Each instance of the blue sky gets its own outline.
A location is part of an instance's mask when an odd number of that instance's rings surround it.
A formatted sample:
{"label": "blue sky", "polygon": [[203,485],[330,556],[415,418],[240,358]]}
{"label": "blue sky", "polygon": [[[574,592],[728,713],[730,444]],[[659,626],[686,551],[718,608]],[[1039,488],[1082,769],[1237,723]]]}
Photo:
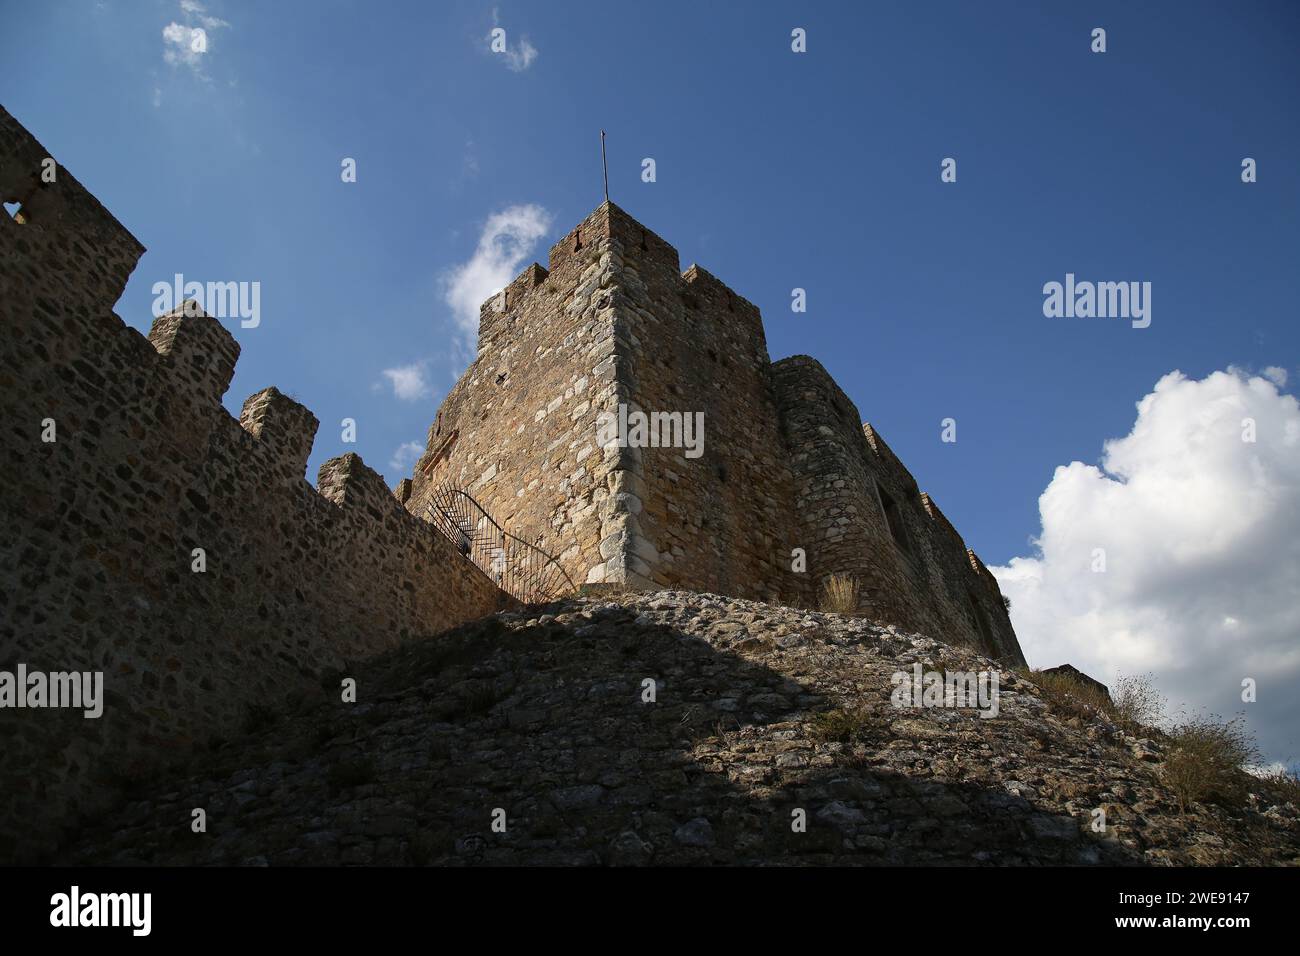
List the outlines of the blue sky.
{"label": "blue sky", "polygon": [[[347,3],[132,2],[7,4],[2,102],[149,247],[117,310],[142,332],[151,323],[152,284],[182,271],[188,278],[261,282],[262,325],[234,331],[244,348],[227,406],[271,383],[296,396],[322,419],[308,475],[326,458],[354,449],[393,483],[404,474],[388,464],[403,443],[422,442],[437,405],[465,363],[447,279],[472,259],[488,218],[513,205],[536,204],[551,225],[524,263],[535,259],[601,201],[598,130],[609,131],[611,198],[762,309],[772,358],[805,352],[821,360],[990,566],[1032,556],[1046,523],[1039,501],[1061,465],[1100,463],[1104,442],[1134,430],[1137,403],[1174,369],[1195,383],[1232,366],[1237,382],[1273,381],[1284,418],[1297,376],[1300,198],[1297,182],[1300,7],[1294,4],[1096,3],[611,4]],[[1043,285],[1070,272],[1082,279],[1152,282],[1152,323],[1043,317]],[[168,25],[194,26],[209,22],[207,53],[189,58],[163,35]],[[401,400],[383,371],[416,365],[427,388],[416,401]],[[513,60],[488,50],[493,25],[505,29]],[[357,419],[358,443],[343,445],[338,421]],[[791,288],[807,289],[808,313],[790,312]],[[806,28],[808,53],[791,53],[791,28]],[[1242,157],[1258,161],[1258,183],[1241,183]],[[942,158],[957,159],[957,183],[940,183]],[[940,421],[957,419],[958,442],[940,442]],[[1090,30],[1107,29],[1107,52],[1090,52]],[[342,158],[356,158],[357,183],[340,181]],[[656,159],[657,182],[640,181],[642,158]],[[1269,594],[1294,595],[1284,579]]]}

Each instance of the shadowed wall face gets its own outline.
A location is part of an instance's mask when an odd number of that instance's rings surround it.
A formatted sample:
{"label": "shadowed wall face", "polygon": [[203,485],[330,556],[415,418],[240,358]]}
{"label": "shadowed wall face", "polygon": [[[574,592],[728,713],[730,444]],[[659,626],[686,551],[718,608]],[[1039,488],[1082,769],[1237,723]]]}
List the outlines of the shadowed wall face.
{"label": "shadowed wall face", "polygon": [[[62,825],[110,793],[105,781],[130,775],[141,758],[236,732],[252,706],[272,706],[293,692],[319,692],[320,672],[501,608],[501,592],[434,530],[402,509],[381,478],[352,454],[324,463],[317,492],[303,478],[318,422],[310,411],[270,387],[248,398],[238,422],[221,405],[240,351],[237,342],[216,319],[174,311],[157,319],[147,340],[111,311],[144,248],[62,167],[55,180],[23,202],[27,221],[0,220],[0,420],[6,423],[7,482],[0,508],[0,670],[103,673],[103,716],[87,720],[80,710],[0,708],[0,860],[27,859],[51,849]],[[26,197],[47,153],[12,117],[0,110],[0,193]]]}

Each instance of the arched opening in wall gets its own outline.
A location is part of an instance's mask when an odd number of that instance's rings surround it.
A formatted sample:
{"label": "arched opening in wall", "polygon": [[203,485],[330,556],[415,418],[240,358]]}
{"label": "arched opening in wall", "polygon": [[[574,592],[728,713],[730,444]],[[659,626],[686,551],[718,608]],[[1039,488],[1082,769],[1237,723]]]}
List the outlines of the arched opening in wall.
{"label": "arched opening in wall", "polygon": [[997,652],[988,620],[974,593],[968,591],[968,608],[973,623],[980,638],[982,647],[986,654],[993,656]]}
{"label": "arched opening in wall", "polygon": [[910,556],[913,552],[899,505],[878,482],[875,482],[876,493],[889,531],[895,543],[902,551]]}
{"label": "arched opening in wall", "polygon": [[5,201],[3,204],[6,214],[15,221],[19,225],[26,224],[28,220],[22,209],[22,204],[17,201]]}

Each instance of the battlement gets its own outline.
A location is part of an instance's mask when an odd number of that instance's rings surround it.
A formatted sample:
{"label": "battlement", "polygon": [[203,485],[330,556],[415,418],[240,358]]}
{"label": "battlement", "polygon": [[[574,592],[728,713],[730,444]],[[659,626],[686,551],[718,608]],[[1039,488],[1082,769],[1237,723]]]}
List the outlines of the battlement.
{"label": "battlement", "polygon": [[218,407],[233,377],[240,348],[233,335],[218,321],[202,312],[197,303],[187,300],[178,308],[155,319],[148,338],[163,361],[163,365],[173,387],[192,401]]}
{"label": "battlement", "polygon": [[507,329],[531,292],[546,281],[549,272],[536,263],[527,267],[507,286],[481,304],[478,343],[478,352],[483,352],[490,348],[497,336]]}
{"label": "battlement", "polygon": [[294,485],[302,481],[320,421],[309,409],[284,395],[272,386],[253,394],[244,402],[239,419],[240,425],[267,448],[267,458],[279,464],[279,471],[284,481]]}
{"label": "battlement", "polygon": [[53,154],[0,105],[0,201],[19,204],[16,218],[4,213],[6,275],[0,277],[5,283],[0,310],[16,309],[10,300],[24,288],[54,290],[57,286],[41,287],[33,284],[39,273],[62,264],[66,272],[78,274],[78,281],[59,289],[58,295],[113,303],[119,298],[145,247],[68,171],[53,160]]}
{"label": "battlement", "polygon": [[[182,746],[238,726],[248,707],[292,693],[319,693],[319,672],[502,608],[505,595],[423,518],[433,490],[445,483],[465,489],[511,534],[553,555],[574,582],[675,587],[808,605],[832,574],[859,581],[857,614],[971,645],[1011,663],[1024,662],[995,580],[819,361],[802,355],[770,363],[759,309],[698,265],[681,272],[678,250],[612,203],[605,202],[550,249],[549,268],[533,263],[480,309],[479,354],[440,406],[414,474],[393,490],[353,452],[325,461],[313,488],[304,477],[320,422],[308,408],[270,386],[247,397],[236,421],[222,404],[241,352],[232,330],[189,303],[155,319],[146,339],[111,311],[144,248],[64,169],[44,183],[44,147],[0,110],[0,191],[22,204],[19,218],[3,217],[0,343],[9,375],[0,394],[0,418],[11,424],[9,494],[0,503],[0,574],[22,586],[0,589],[0,657],[46,671],[103,670],[110,707],[94,735],[70,735],[55,721],[13,727],[25,714],[0,709],[0,776],[23,783],[0,797],[0,812],[31,824],[0,856],[16,860],[50,848],[63,816],[94,808],[103,775],[162,744]],[[668,428],[663,441],[610,440],[608,419],[643,412]]]}
{"label": "battlement", "polygon": [[107,707],[90,735],[46,714],[0,708],[0,777],[23,783],[2,792],[0,819],[25,822],[21,833],[0,827],[0,858],[23,861],[50,849],[67,817],[95,808],[110,792],[103,779],[163,746],[180,747],[237,729],[250,706],[319,691],[319,672],[495,611],[507,601],[501,591],[428,523],[407,512],[360,457],[348,453],[324,463],[315,489],[304,478],[319,422],[311,411],[271,386],[247,397],[237,421],[222,405],[241,350],[230,331],[191,302],[155,319],[147,339],[111,312],[143,249],[61,165],[52,184],[30,187],[45,148],[0,110],[0,183],[7,198],[17,196],[31,217],[0,220],[0,258],[5,262],[0,343],[8,374],[0,395],[0,416],[12,426],[7,446],[9,491],[0,501],[5,537],[0,543],[0,662],[22,662],[35,671],[102,671]]}

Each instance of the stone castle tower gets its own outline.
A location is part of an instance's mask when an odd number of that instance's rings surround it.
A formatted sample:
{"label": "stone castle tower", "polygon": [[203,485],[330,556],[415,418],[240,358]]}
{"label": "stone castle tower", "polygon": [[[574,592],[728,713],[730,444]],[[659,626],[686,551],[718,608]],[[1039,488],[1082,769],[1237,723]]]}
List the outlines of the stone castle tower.
{"label": "stone castle tower", "polygon": [[[313,486],[303,477],[319,426],[315,414],[271,385],[247,396],[236,419],[223,404],[241,349],[229,328],[200,309],[178,308],[156,317],[145,337],[113,311],[145,248],[63,165],[46,181],[53,153],[0,106],[0,200],[19,209],[0,218],[0,416],[7,426],[7,492],[0,501],[0,672],[99,673],[105,693],[102,717],[87,721],[79,711],[0,707],[0,804],[0,858],[23,861],[53,850],[70,820],[106,809],[121,780],[146,776],[154,760],[235,734],[267,702],[320,693],[322,674],[502,610],[510,598],[425,518],[430,498],[441,485],[464,488],[514,534],[558,557],[574,581],[671,586],[812,604],[820,581],[837,571],[858,577],[862,611],[949,642],[966,641],[1011,664],[1024,662],[995,581],[818,363],[803,356],[769,363],[758,310],[697,267],[681,275],[676,250],[615,207],[606,203],[552,249],[549,271],[534,264],[482,310],[478,358],[448,397],[430,429],[428,451],[395,494],[354,452],[324,461]],[[597,442],[598,418],[619,406],[705,414],[703,455]],[[806,572],[792,569],[795,548],[806,552]]]}
{"label": "stone castle tower", "polygon": [[[685,588],[790,603],[815,603],[821,583],[834,573],[856,577],[862,613],[915,630],[969,643],[1006,662],[1025,662],[996,581],[938,508],[820,364],[806,355],[770,362],[759,309],[697,265],[682,272],[675,248],[608,201],[551,248],[548,269],[534,263],[481,307],[477,357],[444,401],[429,431],[426,452],[395,492],[409,511],[423,517],[439,488],[463,489],[509,532],[557,557],[573,582]],[[703,452],[692,456],[682,447],[625,447],[601,434],[602,416],[616,416],[621,405],[627,413],[704,413]]]}

